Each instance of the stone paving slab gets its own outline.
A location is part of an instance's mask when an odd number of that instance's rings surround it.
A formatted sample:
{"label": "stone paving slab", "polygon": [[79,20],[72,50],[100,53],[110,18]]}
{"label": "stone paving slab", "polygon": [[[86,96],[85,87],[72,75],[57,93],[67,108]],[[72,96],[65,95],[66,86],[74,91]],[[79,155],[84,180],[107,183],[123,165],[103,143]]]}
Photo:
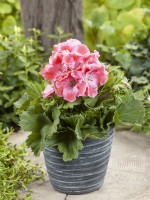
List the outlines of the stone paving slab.
{"label": "stone paving slab", "polygon": [[[29,185],[28,188],[30,188],[31,191],[32,189],[32,196],[33,200],[65,200],[65,199],[67,195],[65,194],[60,193],[54,190],[51,185],[48,179],[44,180],[46,181],[37,181]],[[20,191],[22,197],[27,193],[24,191]]]}
{"label": "stone paving slab", "polygon": [[[142,134],[138,134],[125,131],[115,133],[113,141],[112,150],[107,172],[104,183],[103,187],[99,190],[88,194],[80,195],[68,195],[60,193],[54,190],[49,182],[48,178],[47,176],[45,181],[37,181],[33,183],[28,186],[33,192],[33,200],[150,200],[150,138]],[[19,132],[12,135],[10,141],[13,143],[21,144],[27,137],[27,133]],[[40,157],[36,158],[33,155],[30,151],[29,158],[35,163],[41,163],[44,169],[46,169],[42,153]]]}

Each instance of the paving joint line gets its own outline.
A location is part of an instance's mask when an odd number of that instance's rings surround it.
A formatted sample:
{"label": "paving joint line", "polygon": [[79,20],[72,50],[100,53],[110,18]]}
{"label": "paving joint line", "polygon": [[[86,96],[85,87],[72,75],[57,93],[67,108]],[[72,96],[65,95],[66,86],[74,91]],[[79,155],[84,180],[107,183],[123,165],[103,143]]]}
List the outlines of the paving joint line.
{"label": "paving joint line", "polygon": [[67,200],[68,195],[67,193],[64,199],[65,200]]}

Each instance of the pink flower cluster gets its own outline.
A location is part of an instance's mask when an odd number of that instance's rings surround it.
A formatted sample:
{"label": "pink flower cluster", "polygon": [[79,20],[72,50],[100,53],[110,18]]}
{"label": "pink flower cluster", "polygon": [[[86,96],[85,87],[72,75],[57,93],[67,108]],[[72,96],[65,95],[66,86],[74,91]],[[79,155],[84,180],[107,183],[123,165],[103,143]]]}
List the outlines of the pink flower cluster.
{"label": "pink flower cluster", "polygon": [[54,45],[54,49],[48,63],[40,72],[44,79],[50,82],[42,93],[44,98],[51,97],[55,92],[59,97],[63,97],[66,100],[70,102],[75,101],[77,97],[84,96],[95,97],[98,92],[98,86],[106,83],[108,77],[108,73],[106,70],[104,65],[99,62],[99,54],[96,50],[94,53],[90,53],[90,52],[86,45],[83,44],[79,41],[75,39],[70,39],[65,42],[59,43],[58,45]]}

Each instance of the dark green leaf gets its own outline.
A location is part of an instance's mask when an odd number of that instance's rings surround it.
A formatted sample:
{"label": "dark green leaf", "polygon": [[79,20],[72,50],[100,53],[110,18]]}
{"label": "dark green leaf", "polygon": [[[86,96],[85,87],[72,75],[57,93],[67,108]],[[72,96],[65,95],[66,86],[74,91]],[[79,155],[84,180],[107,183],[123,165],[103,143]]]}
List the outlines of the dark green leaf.
{"label": "dark green leaf", "polygon": [[46,143],[50,146],[58,145],[58,148],[61,153],[63,153],[63,160],[66,161],[67,161],[77,158],[79,154],[79,149],[80,151],[83,147],[81,140],[77,139],[76,135],[68,130],[69,131],[64,132],[60,132],[55,134],[51,137],[51,140]]}
{"label": "dark green leaf", "polygon": [[63,105],[63,109],[73,108],[75,106],[80,104],[81,103],[81,99],[78,98],[76,101],[72,102],[67,102]]}
{"label": "dark green leaf", "polygon": [[132,83],[142,84],[146,84],[150,82],[149,81],[146,77],[142,76],[138,77],[134,76],[132,76],[132,80],[131,78]]}
{"label": "dark green leaf", "polygon": [[123,122],[133,124],[142,124],[145,114],[145,110],[143,104],[137,99],[135,99],[130,93],[122,97],[122,101],[121,105],[118,106],[115,112],[115,121]]}
{"label": "dark green leaf", "polygon": [[82,131],[85,136],[85,138],[104,138],[108,136],[108,132],[105,132],[101,130],[98,126],[94,126],[86,125],[82,127]]}
{"label": "dark green leaf", "polygon": [[40,132],[40,131],[46,123],[47,124],[51,123],[51,122],[45,114],[36,114],[25,111],[24,111],[21,116],[20,119],[20,123],[19,123],[21,127],[24,131],[39,132]]}

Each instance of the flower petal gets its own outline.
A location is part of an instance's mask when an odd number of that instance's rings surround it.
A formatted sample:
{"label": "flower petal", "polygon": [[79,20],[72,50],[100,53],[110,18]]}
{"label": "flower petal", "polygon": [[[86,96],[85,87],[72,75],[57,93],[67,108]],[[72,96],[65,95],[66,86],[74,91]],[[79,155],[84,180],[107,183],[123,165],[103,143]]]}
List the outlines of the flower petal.
{"label": "flower petal", "polygon": [[51,97],[54,92],[54,88],[53,85],[49,84],[48,84],[42,93],[43,98]]}
{"label": "flower petal", "polygon": [[74,102],[76,99],[78,92],[78,91],[77,87],[71,87],[73,88],[69,87],[68,88],[64,88],[63,91],[63,95],[64,99],[70,102]]}
{"label": "flower petal", "polygon": [[90,97],[95,97],[98,93],[98,86],[95,82],[91,81],[87,84],[87,86],[86,95]]}

